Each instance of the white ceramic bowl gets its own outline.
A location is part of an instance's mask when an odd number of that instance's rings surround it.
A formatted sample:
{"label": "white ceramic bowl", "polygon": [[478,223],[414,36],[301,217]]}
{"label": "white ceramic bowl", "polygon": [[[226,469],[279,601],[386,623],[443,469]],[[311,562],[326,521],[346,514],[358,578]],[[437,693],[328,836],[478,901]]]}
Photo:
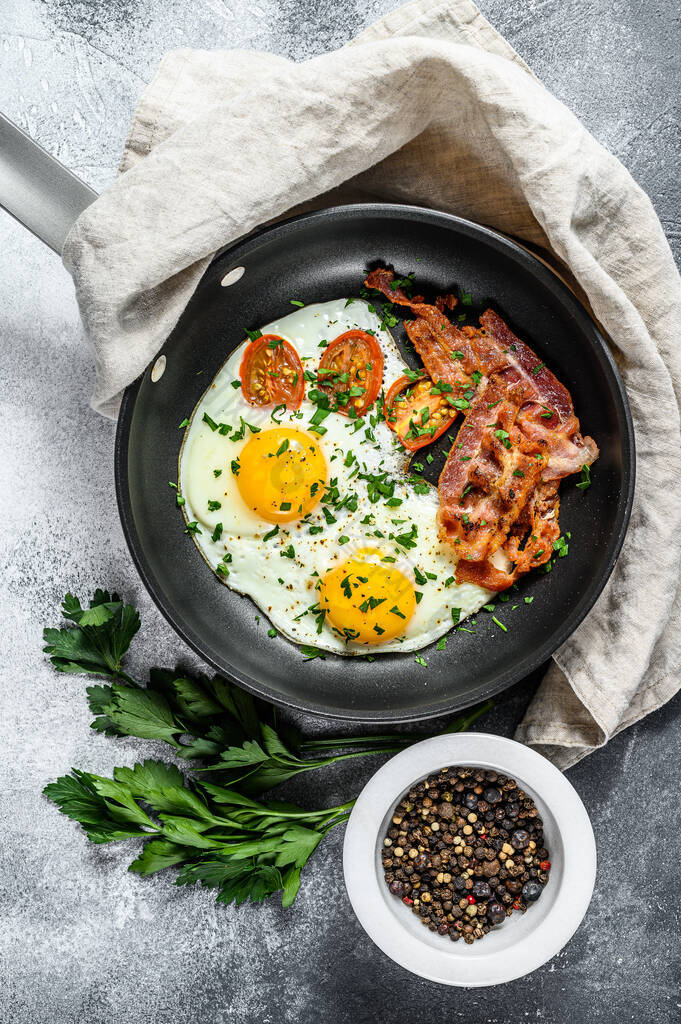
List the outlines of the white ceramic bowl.
{"label": "white ceramic bowl", "polygon": [[[363,928],[380,949],[402,967],[429,980],[449,985],[475,987],[506,983],[537,969],[563,948],[581,923],[592,896],[596,871],[596,848],[589,818],[579,796],[563,774],[541,755],[517,742],[487,733],[445,735],[422,741],[396,755],[375,774],[359,795],[346,828],[343,857],[345,882],[350,901]],[[471,945],[432,932],[397,898],[390,894],[382,874],[381,851],[389,820],[397,803],[414,784],[444,767],[457,765],[490,769],[514,778],[535,802],[543,822],[545,841],[551,863],[550,878],[539,900],[524,913],[514,912],[505,922]]]}

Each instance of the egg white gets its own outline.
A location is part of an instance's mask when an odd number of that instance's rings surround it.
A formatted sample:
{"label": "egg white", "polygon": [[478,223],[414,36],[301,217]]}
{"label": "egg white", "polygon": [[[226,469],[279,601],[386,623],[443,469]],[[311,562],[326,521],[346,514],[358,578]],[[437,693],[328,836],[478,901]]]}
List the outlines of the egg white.
{"label": "egg white", "polygon": [[[404,476],[408,463],[393,434],[383,421],[371,423],[369,413],[361,424],[335,412],[322,421],[326,432],[318,437],[309,424],[318,407],[305,397],[298,411],[260,409],[247,403],[237,382],[246,341],[231,354],[194,410],[180,453],[179,489],[187,522],[196,522],[200,532],[191,534],[205,559],[214,570],[228,556],[228,575],[218,577],[234,590],[249,596],[279,631],[294,642],[345,655],[419,650],[451,630],[458,609],[461,622],[489,600],[490,592],[472,584],[456,585],[453,581],[456,559],[450,548],[439,541],[436,520],[438,503],[437,490],[428,484],[426,493],[417,493]],[[277,535],[264,539],[274,528],[245,505],[231,467],[253,435],[247,424],[267,430],[278,424],[309,433],[325,456],[329,481],[333,479],[340,495],[357,494],[357,511],[328,507],[337,521],[329,525],[319,503],[306,520],[279,524]],[[381,644],[356,644],[342,637],[310,608],[319,602],[319,578],[363,548],[375,548],[396,559],[395,564],[422,596],[402,636]],[[404,364],[394,340],[368,302],[343,299],[307,306],[261,328],[263,334],[279,334],[295,346],[304,367],[316,372],[326,342],[353,328],[374,331],[385,357],[384,383],[386,387],[402,374]],[[382,500],[372,503],[369,497],[371,482],[358,479],[364,473],[370,476],[385,473],[394,484],[393,508]],[[206,413],[213,422],[237,428],[244,419],[244,439],[235,441],[213,429],[203,418]],[[405,546],[395,539],[409,534],[414,523],[418,529],[414,547]],[[217,542],[211,539],[218,522],[223,532]],[[221,508],[209,512],[208,501],[219,502]],[[323,526],[321,533],[310,533],[310,526]],[[294,558],[283,555],[293,545]]]}

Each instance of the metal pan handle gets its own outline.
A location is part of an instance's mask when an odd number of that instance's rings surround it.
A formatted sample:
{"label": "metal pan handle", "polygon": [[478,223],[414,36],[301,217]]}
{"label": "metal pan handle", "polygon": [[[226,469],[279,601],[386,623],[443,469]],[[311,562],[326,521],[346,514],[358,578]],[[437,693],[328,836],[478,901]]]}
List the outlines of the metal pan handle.
{"label": "metal pan handle", "polygon": [[0,205],[60,256],[67,235],[80,213],[97,198],[97,193],[46,151],[10,120],[0,113]]}

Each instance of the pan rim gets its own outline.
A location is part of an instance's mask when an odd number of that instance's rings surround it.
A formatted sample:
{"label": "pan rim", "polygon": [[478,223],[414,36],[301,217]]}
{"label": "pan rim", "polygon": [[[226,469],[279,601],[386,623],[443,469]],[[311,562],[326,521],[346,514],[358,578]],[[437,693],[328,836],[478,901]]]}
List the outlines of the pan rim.
{"label": "pan rim", "polygon": [[506,252],[561,298],[581,324],[590,327],[594,347],[611,381],[614,399],[623,429],[622,487],[613,524],[608,559],[602,571],[592,579],[581,600],[566,617],[561,628],[553,631],[547,641],[536,647],[499,674],[472,698],[446,698],[423,710],[395,712],[387,709],[369,711],[353,708],[322,707],[310,701],[281,696],[255,678],[206,654],[200,635],[180,620],[168,603],[141,546],[134,520],[128,482],[128,454],[130,430],[141,383],[149,367],[125,389],[118,418],[114,450],[115,489],[120,520],[130,554],[144,586],[157,607],[181,639],[212,668],[253,695],[278,706],[332,720],[361,722],[368,724],[405,724],[427,721],[467,707],[499,694],[537,669],[572,635],[592,608],[610,578],[627,533],[633,502],[636,473],[635,435],[629,402],[617,365],[597,324],[579,300],[555,271],[522,245],[493,229],[451,214],[424,207],[394,203],[359,203],[320,209],[288,218],[244,236],[218,252],[213,259],[223,259],[230,251],[245,256],[254,245],[289,232],[299,224],[353,217],[392,218],[398,216],[433,224],[453,226],[462,234],[484,240],[499,251]]}

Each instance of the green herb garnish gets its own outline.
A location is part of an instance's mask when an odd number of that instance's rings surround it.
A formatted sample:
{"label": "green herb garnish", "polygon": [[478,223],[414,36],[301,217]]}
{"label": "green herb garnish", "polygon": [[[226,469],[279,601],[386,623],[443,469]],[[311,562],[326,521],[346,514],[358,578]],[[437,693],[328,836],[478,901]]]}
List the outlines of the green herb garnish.
{"label": "green herb garnish", "polygon": [[581,480],[576,485],[577,488],[584,491],[591,486],[591,474],[589,465],[584,464],[582,467],[581,476]]}
{"label": "green herb garnish", "polygon": [[[45,786],[45,795],[67,816],[80,823],[90,842],[98,844],[135,839],[143,844],[130,870],[144,877],[169,868],[179,871],[175,883],[216,889],[218,903],[260,902],[278,892],[284,906],[291,906],[299,889],[301,870],[326,834],[347,819],[353,801],[320,810],[305,810],[290,803],[259,798],[263,793],[301,773],[316,770],[344,758],[391,753],[409,745],[415,737],[396,735],[304,739],[295,728],[280,721],[273,707],[253,698],[221,677],[189,676],[181,669],[152,669],[146,686],[126,674],[122,663],[140,624],[138,612],[115,595],[99,589],[86,609],[75,596],[67,595],[61,607],[68,624],[61,629],[44,629],[45,650],[58,672],[104,676],[107,682],[86,688],[95,731],[111,737],[131,737],[166,743],[183,766],[150,758],[131,767],[117,767],[110,778],[77,769]],[[488,703],[454,720],[446,732],[463,731],[492,705]],[[325,657],[322,651],[306,645],[300,648],[306,659]]]}

